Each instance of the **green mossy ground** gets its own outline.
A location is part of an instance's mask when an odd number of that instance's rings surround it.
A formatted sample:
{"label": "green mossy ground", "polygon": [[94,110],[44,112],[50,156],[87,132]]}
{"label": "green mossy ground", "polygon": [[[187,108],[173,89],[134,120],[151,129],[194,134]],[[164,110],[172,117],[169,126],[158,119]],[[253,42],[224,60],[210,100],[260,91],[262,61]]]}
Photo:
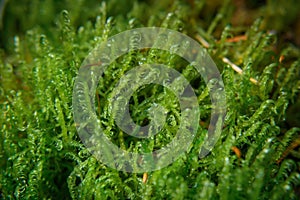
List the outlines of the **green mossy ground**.
{"label": "green mossy ground", "polygon": [[[300,5],[297,0],[239,1],[200,1],[195,0],[183,1],[124,1],[114,0],[103,3],[91,0],[39,1],[35,0],[27,1],[8,0],[4,11],[0,33],[0,110],[0,199],[220,199],[299,199],[300,193],[300,126],[299,122],[300,100],[300,43],[299,39],[300,29]],[[210,154],[203,159],[199,159],[198,154],[209,122],[211,107],[209,96],[204,81],[190,70],[187,75],[198,97],[201,116],[200,127],[190,150],[169,166],[158,171],[149,172],[147,182],[143,183],[143,174],[121,172],[107,167],[90,155],[78,137],[72,114],[72,96],[74,81],[81,63],[91,50],[100,42],[115,34],[125,30],[146,26],[163,27],[179,31],[198,40],[204,40],[210,45],[204,45],[219,68],[225,85],[227,100],[227,113],[221,137]],[[144,124],[148,116],[143,112],[157,99],[167,107],[176,107],[168,115],[165,130],[152,140],[139,140],[128,137],[114,124],[106,113],[108,105],[105,101],[120,77],[136,63],[143,62],[142,56],[146,56],[153,61],[168,64],[184,74],[186,66],[183,61],[168,52],[159,51],[139,52],[139,51],[125,56],[109,67],[97,91],[100,102],[99,116],[104,126],[110,126],[110,130],[107,134],[113,142],[125,149],[137,152],[159,149],[173,138],[179,121],[176,117],[179,113],[177,99],[160,86],[150,85],[141,89],[133,95],[131,107],[132,117],[137,123]],[[221,60],[226,57],[243,69],[243,75],[238,74],[227,64]],[[230,40],[240,35],[245,35],[244,39],[237,41]],[[260,84],[252,84],[250,77],[256,79]]]}

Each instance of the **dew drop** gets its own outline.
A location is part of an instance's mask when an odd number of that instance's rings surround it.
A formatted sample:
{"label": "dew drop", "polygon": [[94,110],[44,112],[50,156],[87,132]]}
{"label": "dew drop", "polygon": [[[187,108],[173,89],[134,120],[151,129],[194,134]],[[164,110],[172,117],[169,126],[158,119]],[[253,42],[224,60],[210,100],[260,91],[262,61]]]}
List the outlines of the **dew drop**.
{"label": "dew drop", "polygon": [[57,140],[55,143],[55,146],[58,151],[61,151],[63,148],[63,144],[61,140]]}

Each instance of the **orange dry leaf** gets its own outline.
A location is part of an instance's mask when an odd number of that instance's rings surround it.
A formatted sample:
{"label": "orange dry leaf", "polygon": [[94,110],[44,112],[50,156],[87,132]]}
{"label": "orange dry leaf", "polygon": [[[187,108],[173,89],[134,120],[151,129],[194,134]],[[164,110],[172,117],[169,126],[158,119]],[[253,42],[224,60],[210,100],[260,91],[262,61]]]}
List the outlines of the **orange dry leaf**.
{"label": "orange dry leaf", "polygon": [[143,175],[143,183],[146,183],[148,178],[148,174],[145,172]]}
{"label": "orange dry leaf", "polygon": [[236,146],[232,146],[234,147],[231,147],[231,150],[235,153],[238,158],[241,158],[241,152]]}

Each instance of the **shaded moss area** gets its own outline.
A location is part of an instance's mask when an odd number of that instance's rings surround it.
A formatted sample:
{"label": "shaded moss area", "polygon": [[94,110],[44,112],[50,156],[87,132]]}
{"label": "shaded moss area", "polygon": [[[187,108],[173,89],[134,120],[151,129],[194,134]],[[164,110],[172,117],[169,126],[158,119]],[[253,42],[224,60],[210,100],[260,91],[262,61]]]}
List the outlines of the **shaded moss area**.
{"label": "shaded moss area", "polygon": [[[3,11],[0,44],[0,177],[0,198],[7,199],[297,199],[300,194],[300,115],[300,47],[299,35],[300,31],[300,4],[295,0],[288,1],[278,0],[257,1],[219,0],[203,1],[199,0],[143,1],[90,1],[86,0],[40,1],[26,1],[8,0]],[[81,142],[76,130],[72,110],[72,96],[74,81],[83,60],[94,47],[111,36],[126,30],[146,26],[163,27],[179,31],[195,39],[208,51],[220,70],[225,86],[227,101],[227,114],[221,136],[214,148],[205,158],[199,159],[198,155],[208,128],[211,111],[211,104],[207,86],[200,76],[195,73],[185,61],[168,52],[152,49],[130,53],[117,60],[108,67],[97,88],[96,102],[97,112],[103,126],[108,128],[107,135],[113,143],[128,151],[139,152],[147,152],[161,148],[173,139],[178,128],[180,111],[176,97],[169,91],[157,85],[148,85],[135,92],[130,101],[130,110],[133,120],[138,124],[146,125],[150,121],[146,111],[153,102],[162,104],[169,109],[164,129],[154,137],[147,139],[138,139],[127,136],[111,119],[109,104],[109,96],[118,80],[137,63],[142,64],[148,61],[169,65],[186,76],[195,90],[198,100],[201,117],[199,122],[200,126],[191,148],[171,165],[160,170],[143,174],[121,172],[107,167],[92,156]],[[238,65],[243,72],[239,75],[232,65]]]}

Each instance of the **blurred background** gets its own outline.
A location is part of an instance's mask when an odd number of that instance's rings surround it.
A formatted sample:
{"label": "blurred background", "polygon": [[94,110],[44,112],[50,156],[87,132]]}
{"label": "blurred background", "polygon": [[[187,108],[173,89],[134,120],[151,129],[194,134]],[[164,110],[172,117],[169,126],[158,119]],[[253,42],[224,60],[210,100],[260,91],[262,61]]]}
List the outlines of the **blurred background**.
{"label": "blurred background", "polygon": [[[71,22],[75,27],[81,26],[88,20],[95,21],[95,17],[99,14],[101,1],[97,0],[5,0],[1,0],[0,7],[1,16],[0,29],[0,37],[1,35],[0,47],[9,52],[15,35],[21,35],[33,27],[41,29],[49,38],[53,38],[52,31],[57,26],[58,14],[63,10],[68,10],[70,14]],[[226,16],[222,16],[223,26],[224,26],[230,21],[233,26],[238,27],[242,31],[249,27],[257,17],[264,17],[264,28],[275,32],[281,35],[283,42],[290,42],[300,47],[300,5],[299,0],[231,0],[225,11]],[[173,0],[164,1],[156,0],[144,0],[146,1],[130,0],[123,1],[115,0],[107,0],[107,17],[111,16],[124,19],[134,17],[143,23],[147,22],[150,16],[157,16],[158,18],[169,9],[172,10]],[[203,29],[208,27],[224,2],[223,0],[212,0],[208,1],[196,0],[187,0],[182,2],[189,14],[194,16],[196,15]],[[135,16],[134,9],[137,2],[140,4],[145,4],[145,9],[142,16]],[[220,34],[224,27],[217,27],[218,31],[213,34]],[[189,24],[193,25],[194,21]],[[161,9],[161,13],[157,12]]]}

